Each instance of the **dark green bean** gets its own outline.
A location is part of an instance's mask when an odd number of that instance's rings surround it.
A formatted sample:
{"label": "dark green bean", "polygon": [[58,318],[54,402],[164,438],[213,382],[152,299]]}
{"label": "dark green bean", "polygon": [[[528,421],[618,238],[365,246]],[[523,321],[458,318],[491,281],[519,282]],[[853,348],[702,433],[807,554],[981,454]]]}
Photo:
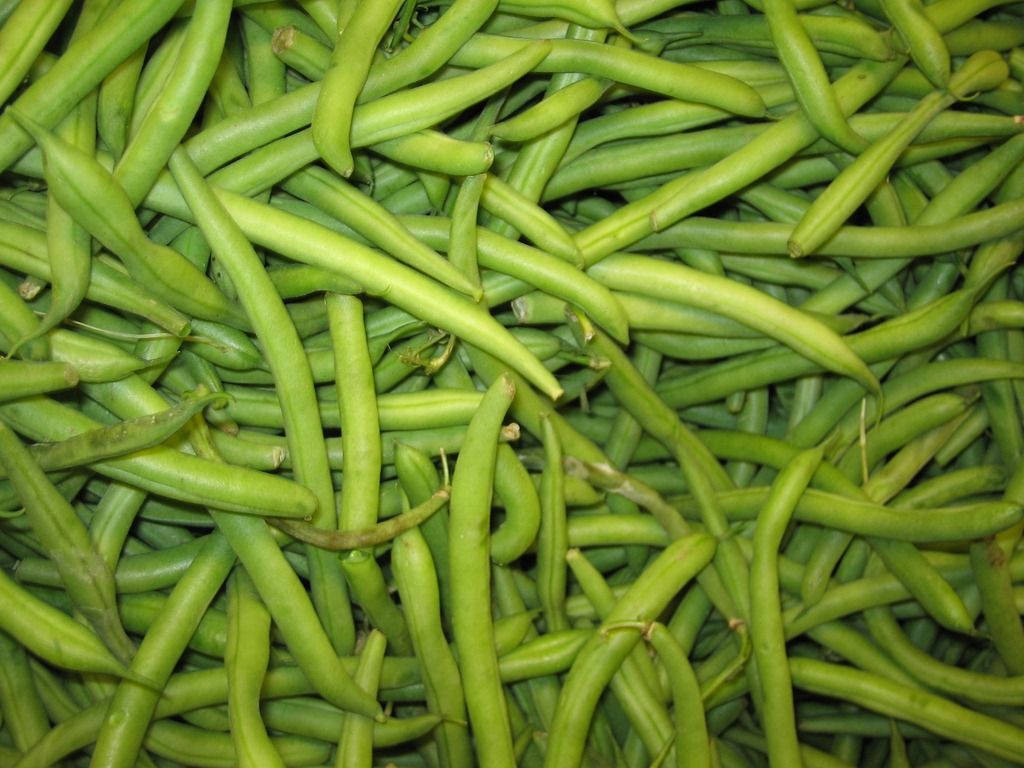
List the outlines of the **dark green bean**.
{"label": "dark green bean", "polygon": [[162,443],[181,429],[196,413],[213,403],[225,400],[226,396],[220,392],[185,400],[177,406],[151,415],[124,421],[117,425],[84,432],[59,442],[39,443],[28,446],[29,453],[41,469],[49,471],[74,467],[143,450]]}

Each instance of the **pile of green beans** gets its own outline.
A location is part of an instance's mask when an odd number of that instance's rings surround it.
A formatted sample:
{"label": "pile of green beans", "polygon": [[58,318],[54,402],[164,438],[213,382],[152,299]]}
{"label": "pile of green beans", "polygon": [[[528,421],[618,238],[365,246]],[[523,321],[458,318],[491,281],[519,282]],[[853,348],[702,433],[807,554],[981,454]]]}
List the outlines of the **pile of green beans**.
{"label": "pile of green beans", "polygon": [[86,767],[587,768],[999,767],[1024,764],[1024,254],[1024,2],[1011,0],[0,0],[0,768]]}

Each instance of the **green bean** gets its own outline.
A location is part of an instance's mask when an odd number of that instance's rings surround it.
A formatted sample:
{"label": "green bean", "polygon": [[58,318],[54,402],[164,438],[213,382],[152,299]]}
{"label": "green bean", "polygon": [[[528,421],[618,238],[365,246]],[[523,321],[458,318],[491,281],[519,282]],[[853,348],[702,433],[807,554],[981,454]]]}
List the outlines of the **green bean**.
{"label": "green bean", "polygon": [[137,674],[153,680],[153,689],[128,681],[119,685],[112,698],[104,722],[97,735],[94,759],[105,761],[108,765],[132,765],[141,746],[162,688],[165,684],[206,608],[226,578],[236,557],[222,536],[214,535],[209,538],[173,591],[171,596],[143,639],[132,661],[131,670]]}
{"label": "green bean", "polygon": [[[771,4],[762,1],[758,6],[764,6],[764,15],[729,16],[723,15],[712,16],[693,14],[680,14],[660,22],[653,22],[643,27],[682,36],[681,42],[686,45],[732,44],[755,50],[774,51],[781,59],[783,55],[774,44],[770,17],[772,11]],[[865,58],[883,61],[891,57],[891,50],[883,37],[863,21],[855,17],[802,14],[797,19],[814,46],[821,52],[833,53],[854,58]],[[798,2],[792,4],[795,10],[804,10]]]}
{"label": "green bean", "polygon": [[928,614],[941,625],[956,632],[970,634],[974,633],[974,623],[963,602],[952,587],[911,543],[871,537],[867,539],[874,552],[885,565],[908,589]]}
{"label": "green bean", "polygon": [[554,428],[548,420],[544,418],[545,466],[541,478],[541,522],[537,542],[538,591],[548,633],[569,628],[564,609],[566,583],[565,558],[568,542],[561,446]]}
{"label": "green bean", "polygon": [[[560,126],[544,135],[526,143],[520,148],[506,176],[508,183],[533,201],[539,201],[544,187],[555,171],[564,154],[578,119],[573,117]],[[558,33],[569,40],[599,44],[605,40],[606,34],[603,30],[596,30],[573,24]],[[544,89],[545,95],[551,95],[570,84],[584,79],[584,74],[574,70],[554,74]],[[514,234],[510,226],[496,226],[499,233],[510,237]]]}
{"label": "green bean", "polygon": [[[663,696],[662,686],[648,658],[640,647],[634,647],[626,657],[622,659],[620,667],[609,683],[610,688],[629,722],[648,751],[655,752],[671,737],[672,726],[662,702]],[[566,559],[575,577],[600,618],[606,618],[615,606],[615,596],[601,575],[578,550],[569,550]],[[608,631],[623,628],[616,625]]]}
{"label": "green bean", "polygon": [[160,444],[176,433],[198,412],[212,403],[226,398],[223,394],[216,393],[187,400],[177,406],[155,414],[125,421],[113,427],[106,427],[81,433],[59,442],[41,443],[28,446],[28,451],[40,468],[46,471],[69,468],[135,452]]}
{"label": "green bean", "polygon": [[[365,765],[367,761],[372,760],[374,720],[354,713],[344,713],[342,722],[338,747],[335,757],[335,768]],[[353,677],[354,682],[370,695],[375,695],[378,687],[387,639],[381,632],[373,629],[367,637],[360,655],[359,664]]]}
{"label": "green bean", "polygon": [[259,715],[259,689],[266,673],[270,647],[270,615],[260,602],[251,581],[245,572],[236,568],[228,581],[228,607],[225,667],[228,677],[228,711],[232,738],[239,765],[284,766],[283,762],[268,735]]}
{"label": "green bean", "polygon": [[492,126],[490,130],[491,134],[508,141],[526,141],[537,137],[551,130],[584,111],[598,101],[608,89],[610,84],[606,81],[587,78],[571,84],[510,119],[506,119]]}
{"label": "green bean", "polygon": [[[599,697],[621,662],[639,640],[638,634],[629,631],[599,632],[587,640],[573,664],[560,695],[554,723],[550,730],[545,765],[578,765],[582,757],[584,740]],[[709,562],[714,553],[714,540],[703,534],[693,534],[673,542],[637,579],[604,620],[603,626],[610,627],[624,621],[643,621],[658,613],[692,576]]]}
{"label": "green bean", "polygon": [[[61,204],[75,219],[119,256],[134,275],[159,297],[188,313],[207,319],[239,323],[239,313],[211,282],[175,251],[150,242],[137,223],[128,197],[109,174],[93,159],[33,121],[28,128],[45,153],[48,182]],[[96,205],[97,198],[105,200],[102,208]],[[25,123],[29,118],[19,114],[17,119]]]}
{"label": "green bean", "polygon": [[6,425],[0,424],[0,461],[21,499],[32,530],[49,557],[56,562],[62,579],[75,607],[86,619],[106,645],[121,661],[127,661],[133,653],[133,647],[117,617],[113,576],[93,547],[85,527],[75,514],[73,509],[49,480],[23,444]]}
{"label": "green bean", "polygon": [[[386,294],[395,305],[406,309],[468,341],[478,343],[516,364],[544,392],[556,397],[560,390],[552,376],[518,344],[514,343],[500,327],[476,307],[460,300],[436,284],[403,267],[391,264],[373,252],[308,223],[230,193],[218,192],[219,197],[239,224],[256,242],[294,256],[300,261],[339,270],[356,280],[371,294]],[[345,254],[344,264],[338,261],[339,252]]]}
{"label": "green bean", "polygon": [[[264,270],[251,268],[258,265],[254,251],[203,181],[185,153],[180,148],[172,155],[170,167],[215,252],[227,268],[245,309],[270,360],[285,418],[288,447],[301,482],[308,485],[317,500],[316,524],[327,529],[336,527],[332,492],[321,426],[316,414],[312,383],[297,336],[280,300]],[[350,648],[354,641],[354,631],[340,567],[336,561],[329,561],[324,553],[309,548],[307,553],[313,567],[313,593],[318,609],[325,617],[329,635],[336,649]]]}
{"label": "green bean", "polygon": [[632,40],[632,35],[623,25],[616,10],[614,3],[609,0],[597,0],[597,2],[582,2],[578,0],[563,0],[559,3],[552,4],[544,0],[502,0],[499,4],[499,11],[529,17],[546,18],[550,16],[593,28],[609,28]]}
{"label": "green bean", "polygon": [[67,690],[59,677],[46,666],[37,660],[29,660],[29,666],[32,676],[33,683],[51,722],[57,724],[74,716],[81,710],[81,706]]}
{"label": "green bean", "polygon": [[223,1],[219,3],[203,3],[192,17],[173,66],[158,97],[146,111],[140,123],[133,127],[132,135],[114,169],[113,176],[134,206],[141,202],[191,123],[209,86],[221,55],[231,10],[230,2]]}
{"label": "green bean", "polygon": [[154,48],[151,55],[142,67],[137,84],[127,106],[131,112],[127,126],[128,138],[136,131],[150,109],[151,105],[158,99],[161,88],[165,85],[187,33],[188,27],[187,23],[175,23],[170,26],[167,33]]}
{"label": "green bean", "polygon": [[246,55],[246,80],[251,104],[259,105],[285,93],[285,68],[273,53],[271,46],[271,34],[249,17],[243,14],[241,20],[241,29]]}
{"label": "green bean", "polygon": [[[831,657],[902,686],[900,696],[927,689],[1018,727],[1015,700],[1022,512],[1015,432],[1022,325],[1020,107],[1012,55],[982,54],[982,96],[940,84],[943,55],[1012,43],[1019,11],[1007,0],[938,0],[922,5],[903,34],[877,0],[840,7],[821,0],[773,0],[767,9],[813,40],[803,65],[781,65],[762,0],[725,0],[703,9],[678,0],[546,4],[541,20],[488,0],[417,7],[414,0],[361,9],[357,0],[235,0],[242,14],[231,27],[226,6],[181,2],[157,25],[155,0],[91,0],[51,38],[8,106],[79,152],[60,176],[40,146],[0,156],[12,174],[0,189],[0,347],[27,362],[72,361],[75,389],[48,398],[32,387],[0,401],[0,419],[25,442],[66,443],[47,481],[89,533],[84,539],[113,576],[114,607],[148,665],[192,670],[182,680],[141,670],[30,671],[44,714],[23,750],[2,724],[0,764],[198,764],[346,762],[336,743],[346,721],[361,723],[357,759],[432,766],[604,764],[883,764],[893,738],[887,722],[804,736],[775,720],[869,709],[808,690],[767,709],[801,681],[772,685],[778,665],[750,663],[749,624],[774,603],[786,664]],[[897,145],[902,123],[965,97],[927,122],[860,203],[870,227],[841,225],[809,262],[782,259],[799,220],[854,161],[834,140]],[[0,564],[63,620],[76,611],[55,559],[23,513],[13,483],[0,475]],[[200,578],[215,546],[252,577],[247,602],[277,625],[232,644],[260,658],[225,668],[228,606],[240,593]],[[903,731],[910,762],[1004,763],[958,732]],[[830,458],[807,475],[783,530],[766,522],[771,482],[812,444]],[[345,185],[313,140],[318,100],[342,95],[341,153],[355,180]],[[375,697],[354,686],[356,623],[389,637]],[[182,437],[169,424],[135,430],[138,418],[191,409],[195,391],[210,405]],[[436,459],[457,453],[464,494],[453,521]],[[228,678],[246,681],[250,730],[230,726]],[[73,216],[121,239],[113,243],[60,212],[60,186],[81,191]],[[751,560],[770,533],[772,573],[751,586]],[[583,546],[575,595],[557,551]],[[637,643],[656,632],[673,637],[656,665]],[[115,167],[125,174],[128,204],[106,205]],[[340,31],[356,54],[352,76],[341,78]],[[118,64],[100,117],[92,113],[96,88]],[[0,137],[29,142],[10,116],[0,119]],[[122,5],[150,27],[143,35],[116,16]],[[393,716],[370,748],[368,719],[384,720]],[[651,264],[624,284],[617,266]],[[343,92],[322,88],[332,61]],[[78,41],[106,44],[94,63]],[[669,703],[669,683],[682,685],[688,698]],[[475,545],[457,543],[471,516]],[[763,606],[750,592],[775,585]],[[160,103],[182,107],[163,123]],[[142,141],[143,125],[169,127]]]}
{"label": "green bean", "polygon": [[900,34],[907,46],[909,54],[920,71],[936,87],[945,87],[949,81],[950,69],[950,54],[946,44],[924,12],[922,5],[914,0],[882,0],[880,4],[887,17]]}
{"label": "green bean", "polygon": [[[199,504],[216,504],[220,508],[250,513],[276,511],[280,516],[307,517],[315,510],[315,500],[293,482],[266,474],[226,467],[161,446],[131,456],[107,460],[93,465],[97,471],[114,479],[145,487],[174,499]],[[22,434],[31,439],[49,442],[57,441],[100,427],[99,423],[66,406],[37,397],[0,405],[4,420]],[[166,403],[154,410],[165,410]]]}
{"label": "green bean", "polygon": [[[881,362],[915,348],[919,349],[946,337],[965,319],[974,301],[972,292],[960,290],[952,293],[925,306],[909,312],[866,331],[848,337],[851,349],[868,364]],[[740,382],[745,389],[813,372],[816,368],[791,360],[796,354],[788,350],[768,351],[755,354],[755,360],[743,357],[661,386],[659,393],[667,404],[677,407],[706,401],[707,392],[695,386],[696,381],[712,379],[723,370],[735,371],[742,379],[729,381],[730,386],[716,387],[725,391],[715,395],[720,397],[735,390]],[[715,384],[723,384],[721,378]]]}
{"label": "green bean", "polygon": [[792,511],[821,461],[823,451],[819,448],[803,452],[780,472],[759,515],[754,542],[754,555],[750,571],[750,630],[762,699],[762,716],[771,763],[779,765],[790,765],[801,760],[797,741],[791,684],[787,674],[784,631],[778,595],[777,566],[776,556]]}
{"label": "green bean", "polygon": [[337,39],[331,57],[331,66],[324,75],[315,113],[312,119],[313,138],[319,152],[330,167],[343,177],[349,177],[353,170],[353,161],[349,147],[349,137],[355,102],[365,82],[375,50],[397,11],[401,0],[389,0],[388,2],[357,6],[344,28],[339,28]]}
{"label": "green bean", "polygon": [[466,718],[465,704],[458,667],[445,639],[441,624],[441,604],[438,584],[440,571],[435,569],[426,540],[418,529],[412,529],[396,538],[393,551],[393,571],[402,599],[402,605],[416,654],[421,662],[428,708],[443,718],[435,737],[441,766],[467,766],[472,763],[471,746],[464,723]]}
{"label": "green bean", "polygon": [[[687,215],[748,184],[792,157],[799,150],[813,142],[815,131],[797,115],[786,118],[740,150],[705,170],[690,174],[661,188],[653,196],[626,205],[610,217],[577,233],[577,242],[588,264],[653,232],[663,229]],[[893,65],[860,63],[836,82],[836,89],[844,114],[851,112],[881,89],[892,73]]]}
{"label": "green bean", "polygon": [[[363,306],[358,298],[331,294],[326,300],[335,360],[335,375],[343,443],[343,472],[348,477],[342,488],[338,524],[341,532],[373,525],[377,519],[381,460],[380,451],[380,430],[371,368],[363,324]],[[352,559],[354,552],[342,561],[355,599],[373,616],[370,606],[372,598],[360,588],[368,582],[353,578]],[[360,559],[364,571],[376,571],[376,561],[365,552]],[[389,631],[393,646],[401,647],[397,633]],[[394,608],[386,600],[381,606],[385,613],[394,613]]]}
{"label": "green bean", "polygon": [[[120,594],[118,600],[119,612],[128,631],[142,635],[151,627],[166,603],[168,598],[160,592],[145,592],[147,593]],[[215,658],[223,658],[227,652],[228,617],[226,612],[209,608],[200,621],[188,644],[190,648]]]}
{"label": "green bean", "polygon": [[38,330],[38,322],[33,312],[19,295],[4,282],[0,282],[0,341],[7,350],[19,339],[30,339],[21,357],[31,360],[44,360],[50,357],[48,340],[30,338]]}
{"label": "green bean", "polygon": [[604,260],[587,271],[611,287],[654,294],[658,297],[713,310],[751,326],[785,343],[810,359],[818,361],[827,368],[855,378],[871,391],[880,391],[880,385],[864,363],[838,337],[811,319],[790,311],[785,304],[775,301],[758,291],[679,265],[652,265],[635,257],[617,256]]}
{"label": "green bean", "polygon": [[[910,593],[893,575],[864,577],[830,588],[818,603],[812,606],[798,606],[796,611],[786,610],[787,637],[794,637],[811,627],[870,607],[887,604],[906,599]],[[932,558],[940,573],[952,583],[962,587],[970,581],[969,565],[937,561]]]}
{"label": "green bean", "polygon": [[494,475],[494,491],[505,507],[505,518],[490,536],[490,557],[496,564],[507,564],[513,562],[528,550],[535,541],[541,521],[541,503],[533,482],[511,447],[505,443],[499,443],[496,451]]}
{"label": "green bean", "polygon": [[949,440],[950,436],[958,430],[961,423],[968,417],[964,414],[916,438],[901,449],[879,470],[865,483],[865,492],[872,498],[885,502],[904,488],[922,468],[932,460],[937,450]]}
{"label": "green bean", "polygon": [[[850,764],[844,760],[838,759],[829,752],[825,752],[807,744],[800,744],[800,751],[801,764],[806,765],[810,768],[841,768]],[[767,751],[767,743],[758,735],[734,727],[726,730],[725,735],[736,742],[749,747],[745,754],[750,761],[750,750]]]}
{"label": "green bean", "polygon": [[493,174],[487,174],[481,191],[480,204],[485,210],[502,219],[520,231],[539,248],[572,263],[579,263],[580,259],[578,251],[572,239],[558,223],[546,212],[512,187]]}
{"label": "green bean", "polygon": [[[883,387],[883,415],[933,390],[933,387],[950,388],[993,379],[1016,377],[1014,371],[1002,362],[978,358],[969,362],[961,360],[942,360],[917,368],[914,373],[888,379]],[[855,439],[859,414],[849,412],[834,428],[835,439],[847,444]],[[865,420],[877,419],[877,405],[873,399],[868,401],[865,412]]]}
{"label": "green bean", "polygon": [[360,97],[364,101],[375,99],[412,83],[426,78],[441,67],[450,57],[493,13],[498,0],[487,0],[483,2],[455,1],[437,21],[421,31],[412,43],[392,57],[375,63],[369,72]]}
{"label": "green bean", "polygon": [[[442,483],[430,456],[404,441],[397,441],[394,445],[394,461],[401,487],[411,503],[420,504],[430,497]],[[451,595],[450,590],[451,570],[449,566],[449,527],[447,514],[443,510],[425,521],[419,528],[428,546],[436,574],[442,615],[448,620],[451,615]]]}
{"label": "green bean", "polygon": [[868,475],[860,476],[865,468],[869,471],[883,458],[916,437],[966,412],[971,402],[959,396],[943,393],[924,398],[891,415],[865,434],[866,444],[859,449],[851,447],[837,462],[837,466],[850,480],[867,483]]}
{"label": "green bean", "polygon": [[[228,768],[238,763],[233,743],[229,735],[205,730],[168,720],[153,724],[144,741],[148,750],[165,758],[189,763],[204,768]],[[324,743],[298,737],[280,736],[274,738],[273,743],[286,765],[308,765],[319,764],[326,760],[329,754],[329,746]]]}
{"label": "green bean", "polygon": [[[145,317],[168,332],[177,335],[186,335],[189,328],[188,319],[180,313],[155,299],[153,295],[127,279],[123,273],[112,268],[105,257],[100,256],[92,260],[86,298],[102,304]],[[24,229],[12,233],[11,228],[0,222],[5,241],[18,248],[0,248],[0,259],[6,265],[25,273],[46,280],[52,280],[52,270],[46,255],[46,241],[42,233],[31,233]]]}
{"label": "green bean", "polygon": [[[612,390],[642,427],[670,450],[677,458],[688,486],[700,501],[701,513],[704,524],[713,535],[723,535],[727,527],[715,497],[714,489],[728,486],[731,482],[717,461],[675,414],[654,396],[654,391],[633,368],[623,353],[597,331],[582,324],[573,331],[612,363],[605,378]],[[741,612],[741,616],[746,614],[747,598],[747,567],[732,544],[725,541],[716,565],[731,599]]]}
{"label": "green bean", "polygon": [[[595,281],[587,279],[579,270],[562,260],[530,247],[499,236],[480,228],[477,232],[477,259],[480,266],[496,270],[524,281],[550,294],[564,299],[583,308],[617,340],[624,341],[628,340],[628,322],[621,308],[612,295]],[[448,247],[448,230],[443,219],[433,217],[403,217],[402,222],[417,236],[442,248]]]}
{"label": "green bean", "polygon": [[765,18],[777,53],[792,83],[797,100],[805,116],[822,136],[846,151],[858,153],[865,149],[867,142],[850,128],[842,112],[822,62],[808,32],[801,23],[793,3],[788,0],[764,0]]}
{"label": "green bean", "polygon": [[[270,700],[263,703],[262,710],[265,721],[277,731],[328,741],[336,740],[344,713],[315,699],[303,698],[291,698],[281,700]],[[393,747],[426,736],[439,725],[439,717],[430,713],[399,718],[392,717],[385,723],[373,723],[373,746],[377,748]]]}
{"label": "green bean", "polygon": [[936,506],[947,504],[956,500],[982,494],[998,492],[1005,487],[1006,477],[1005,471],[1000,466],[988,465],[952,470],[936,477],[921,481],[912,488],[903,491],[891,500],[891,505],[895,507]]}
{"label": "green bean", "polygon": [[[284,558],[278,545],[263,522],[240,515],[223,514],[211,511],[218,528],[228,540],[252,578],[261,596],[279,627],[291,652],[316,682],[317,688],[329,700],[343,707],[350,707],[372,716],[380,714],[379,705],[352,687],[345,671],[331,649],[331,642],[319,621],[309,598],[299,585],[298,577]],[[151,390],[135,386],[129,401],[121,404],[125,409],[144,410],[158,399]],[[205,423],[194,423],[191,441],[205,455],[214,457],[215,453],[210,446]],[[307,559],[312,562],[315,551]]]}
{"label": "green bean", "polygon": [[0,367],[0,400],[12,400],[27,396],[73,387],[78,383],[79,377],[77,370],[68,363],[56,361],[50,362],[42,362],[7,360]]}
{"label": "green bean", "polygon": [[936,114],[967,94],[993,88],[1009,74],[1005,64],[997,54],[987,52],[977,54],[966,62],[950,80],[948,90],[935,92],[921,101],[896,130],[883,140],[877,141],[844,170],[822,195],[817,198],[794,229],[788,241],[790,256],[801,257],[815,252],[839,227],[885,175],[897,158],[923,126]]}
{"label": "green bean", "polygon": [[[102,723],[108,700],[100,700],[53,729],[27,753],[20,768],[50,765],[66,755],[91,743],[98,728]],[[158,718],[163,718],[202,706],[226,701],[227,694],[227,676],[222,668],[173,675],[169,680],[154,715]],[[263,687],[263,694],[273,696],[291,696],[310,692],[311,686],[295,667],[283,667],[269,672]]]}
{"label": "green bean", "polygon": [[467,280],[449,263],[408,233],[404,226],[384,208],[346,183],[321,170],[310,168],[292,176],[284,185],[285,189],[336,217],[402,261],[426,274],[435,276],[450,287],[474,297],[478,296],[479,289]]}
{"label": "green bean", "polygon": [[[68,317],[81,303],[87,293],[91,268],[91,243],[88,232],[76,222],[52,195],[48,195],[46,240],[52,280],[51,305],[46,315],[42,320],[36,333],[41,334],[45,333]],[[89,97],[57,128],[59,133],[87,152],[91,152],[96,144],[93,123],[95,112],[95,100]]]}
{"label": "green bean", "polygon": [[1024,637],[1020,617],[1014,607],[1007,557],[1000,543],[993,538],[972,543],[970,550],[972,568],[981,598],[984,615],[993,644],[1011,673],[1018,676],[1024,673],[1024,665],[1015,655],[1015,649],[1019,648]]}
{"label": "green bean", "polygon": [[144,41],[138,48],[113,69],[102,81],[98,89],[97,100],[96,127],[97,133],[115,158],[121,157],[128,142],[129,126],[134,105],[136,90],[146,58],[148,43]]}
{"label": "green bean", "polygon": [[363,141],[372,144],[412,133],[417,130],[429,127],[500,90],[534,68],[548,53],[550,44],[546,41],[536,41],[509,51],[506,57],[489,63],[469,75],[464,75],[459,88],[452,88],[449,82],[430,83],[382,97],[364,107],[361,114],[353,117],[353,131],[359,130]]}
{"label": "green bean", "polygon": [[494,152],[492,145],[479,140],[464,140],[430,129],[425,129],[409,135],[373,144],[373,151],[392,160],[427,171],[453,175],[469,175],[486,172],[493,164]]}
{"label": "green bean", "polygon": [[[376,397],[378,419],[383,430],[426,429],[467,424],[482,398],[479,392],[438,388],[416,393],[384,393]],[[224,392],[233,399],[225,410],[230,416],[247,425],[279,428],[285,425],[273,395],[233,385],[227,385]],[[326,391],[321,390],[318,406],[324,426],[335,428],[340,425],[337,400]]]}
{"label": "green bean", "polygon": [[333,652],[331,642],[319,621],[308,596],[296,601],[296,595],[304,595],[298,577],[284,559],[276,543],[265,528],[256,528],[239,517],[215,513],[215,521],[230,541],[253,580],[261,597],[281,631],[292,654],[314,680],[318,691],[327,699],[338,706],[379,718],[380,710],[376,702],[353,686],[349,677]]}
{"label": "green bean", "polygon": [[401,514],[367,528],[336,531],[327,531],[311,525],[282,518],[270,518],[268,522],[293,537],[321,548],[332,551],[366,549],[389,542],[396,537],[426,521],[447,503],[449,496],[448,488],[440,488],[428,500]]}
{"label": "green bean", "polygon": [[884,606],[869,609],[863,613],[869,630],[874,638],[889,655],[920,682],[934,690],[979,704],[1013,704],[1020,697],[1021,691],[1017,690],[1024,681],[1020,676],[1006,678],[992,675],[986,675],[943,664],[912,644],[900,628],[889,608]]}
{"label": "green bean", "polygon": [[581,190],[606,188],[618,183],[628,182],[657,174],[699,168],[719,160],[744,146],[767,129],[763,124],[722,127],[613,144],[592,150],[559,168],[544,189],[542,199],[546,201],[558,200]]}
{"label": "green bean", "polygon": [[990,717],[967,709],[942,698],[922,691],[914,691],[873,674],[810,659],[791,658],[789,664],[795,686],[814,693],[839,697],[874,711],[918,725],[945,738],[975,746],[984,751],[1013,761],[1024,745],[1024,736],[1019,729]]}
{"label": "green bean", "polygon": [[450,558],[453,629],[470,721],[477,739],[476,748],[481,760],[489,765],[513,765],[512,741],[498,675],[497,660],[493,652],[493,626],[490,618],[489,559],[487,512],[486,503],[493,480],[496,438],[503,417],[515,393],[515,387],[507,377],[499,376],[491,386],[470,426],[466,448],[460,455],[454,475],[450,511]]}
{"label": "green bean", "polygon": [[0,631],[0,713],[3,717],[3,722],[16,750],[23,753],[43,737],[49,729],[47,713],[34,681],[25,647],[15,642],[7,633]]}
{"label": "green bean", "polygon": [[65,0],[56,3],[36,2],[20,2],[0,29],[0,44],[5,52],[4,76],[0,80],[0,102],[6,102],[28,72],[33,62],[42,51],[46,43],[70,8],[70,3]]}
{"label": "green bean", "polygon": [[[592,45],[572,40],[553,40],[550,51],[536,67],[537,72],[579,72],[654,91],[669,97],[711,105],[739,115],[754,117],[763,116],[765,109],[763,100],[752,88],[733,78],[687,65],[658,59],[643,53],[613,46]],[[507,37],[477,33],[452,57],[451,63],[463,66],[485,66],[500,57],[521,49],[529,43]]]}
{"label": "green bean", "polygon": [[675,740],[676,764],[680,768],[695,768],[711,765],[710,748],[707,737],[707,728],[704,711],[697,682],[686,656],[685,651],[665,625],[653,621],[643,635],[655,650],[666,669],[672,689],[673,701],[676,714],[676,736]]}
{"label": "green bean", "polygon": [[[944,507],[927,510],[915,509],[891,510],[876,503],[856,500],[809,488],[797,505],[794,517],[799,521],[823,525],[859,534],[921,543],[945,540],[950,541],[987,535],[993,531],[1013,524],[1020,513],[1013,505],[1001,501],[981,502],[955,507]],[[753,519],[756,505],[762,503],[768,492],[763,486],[747,489],[717,493],[717,500],[727,517],[734,519]],[[697,515],[696,502],[687,499],[680,509],[688,518]]]}
{"label": "green bean", "polygon": [[127,677],[136,677],[107,648],[93,632],[61,611],[50,606],[28,592],[2,573],[0,577],[0,591],[8,608],[4,613],[1,629],[38,657],[56,666],[72,670]]}
{"label": "green bean", "polygon": [[833,652],[852,662],[859,668],[885,676],[894,681],[914,687],[919,687],[914,679],[896,663],[881,649],[859,631],[841,622],[835,621],[821,624],[807,631],[810,637]]}
{"label": "green bean", "polygon": [[[178,8],[178,2],[159,3],[148,0],[132,0],[126,5],[122,5],[117,13],[110,14],[68,48],[49,71],[30,85],[15,101],[19,110],[48,127],[55,127],[102,79],[167,22]],[[0,134],[4,150],[0,155],[0,167],[7,168],[31,146],[32,138],[16,124],[9,114],[0,118]]]}

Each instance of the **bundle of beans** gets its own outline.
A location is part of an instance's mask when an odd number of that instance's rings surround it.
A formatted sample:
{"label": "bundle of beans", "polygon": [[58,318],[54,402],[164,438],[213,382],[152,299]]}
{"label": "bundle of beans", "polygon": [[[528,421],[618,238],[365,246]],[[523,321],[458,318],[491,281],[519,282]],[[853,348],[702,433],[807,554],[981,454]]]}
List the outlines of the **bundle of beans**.
{"label": "bundle of beans", "polygon": [[998,766],[1024,764],[1024,385],[1024,135],[1024,4],[997,0],[448,0],[0,0],[0,766],[478,766]]}

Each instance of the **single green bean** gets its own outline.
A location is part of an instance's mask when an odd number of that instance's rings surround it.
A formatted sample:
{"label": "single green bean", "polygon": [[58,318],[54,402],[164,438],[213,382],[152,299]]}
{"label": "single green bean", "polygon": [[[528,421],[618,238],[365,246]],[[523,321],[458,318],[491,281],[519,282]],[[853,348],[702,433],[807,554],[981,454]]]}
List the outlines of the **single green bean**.
{"label": "single green bean", "polygon": [[401,514],[366,528],[337,531],[328,531],[315,526],[283,518],[270,518],[268,522],[293,537],[322,549],[333,551],[368,549],[388,542],[396,537],[426,521],[447,503],[450,494],[448,488],[441,488],[434,492],[432,496],[424,502]]}
{"label": "single green bean", "polygon": [[388,0],[368,5],[358,5],[352,15],[338,32],[337,39],[331,57],[331,65],[323,77],[321,90],[312,120],[313,139],[320,154],[331,168],[343,177],[350,177],[354,167],[349,142],[353,112],[357,98],[365,83],[375,50],[386,32],[402,0]]}
{"label": "single green bean", "polygon": [[5,360],[0,366],[0,400],[12,400],[31,395],[44,393],[73,387],[78,383],[79,377],[77,370],[70,364],[58,361],[44,362]]}
{"label": "single green bean", "polygon": [[771,765],[781,766],[801,763],[795,718],[792,689],[786,665],[785,639],[778,590],[777,553],[794,507],[823,459],[820,446],[800,454],[780,472],[758,517],[754,541],[754,554],[750,570],[750,631],[762,699],[762,714]]}
{"label": "single green bean", "polygon": [[117,425],[84,432],[59,442],[33,444],[28,447],[29,453],[41,469],[49,471],[74,467],[143,450],[163,442],[180,430],[195,414],[212,403],[226,399],[224,394],[215,393],[183,401],[177,406],[151,415],[124,421]]}
{"label": "single green bean", "polygon": [[764,15],[776,51],[793,85],[794,92],[805,116],[824,138],[849,152],[859,153],[866,148],[867,142],[850,128],[843,114],[815,45],[799,18],[791,0],[764,0]]}
{"label": "single green bean", "polygon": [[470,721],[477,739],[476,746],[479,759],[490,766],[513,766],[515,762],[504,697],[501,692],[497,660],[493,650],[493,626],[490,614],[488,523],[490,490],[493,480],[495,449],[501,421],[515,394],[515,387],[507,376],[499,376],[491,386],[470,426],[466,448],[460,455],[454,474],[450,516],[450,560],[454,640],[459,651],[459,663]]}
{"label": "single green bean", "polygon": [[441,622],[441,603],[438,583],[440,571],[436,570],[427,542],[418,529],[412,529],[396,538],[392,552],[392,568],[402,601],[402,606],[416,655],[420,661],[425,686],[428,709],[444,719],[435,734],[440,764],[445,768],[467,768],[472,762],[472,747],[465,724],[466,714],[464,697],[458,666],[445,638]]}
{"label": "single green bean", "polygon": [[[359,768],[372,760],[373,752],[374,719],[350,712],[343,715],[337,751],[335,755],[335,768]],[[372,630],[365,640],[353,679],[368,695],[375,696],[379,685],[387,638],[379,630]]]}
{"label": "single green bean", "polygon": [[227,631],[225,653],[225,668],[228,678],[228,713],[233,743],[239,766],[267,766],[271,768],[281,768],[284,764],[273,743],[268,736],[259,713],[260,688],[266,672],[270,649],[270,615],[259,600],[254,587],[245,571],[236,567],[228,582]]}

